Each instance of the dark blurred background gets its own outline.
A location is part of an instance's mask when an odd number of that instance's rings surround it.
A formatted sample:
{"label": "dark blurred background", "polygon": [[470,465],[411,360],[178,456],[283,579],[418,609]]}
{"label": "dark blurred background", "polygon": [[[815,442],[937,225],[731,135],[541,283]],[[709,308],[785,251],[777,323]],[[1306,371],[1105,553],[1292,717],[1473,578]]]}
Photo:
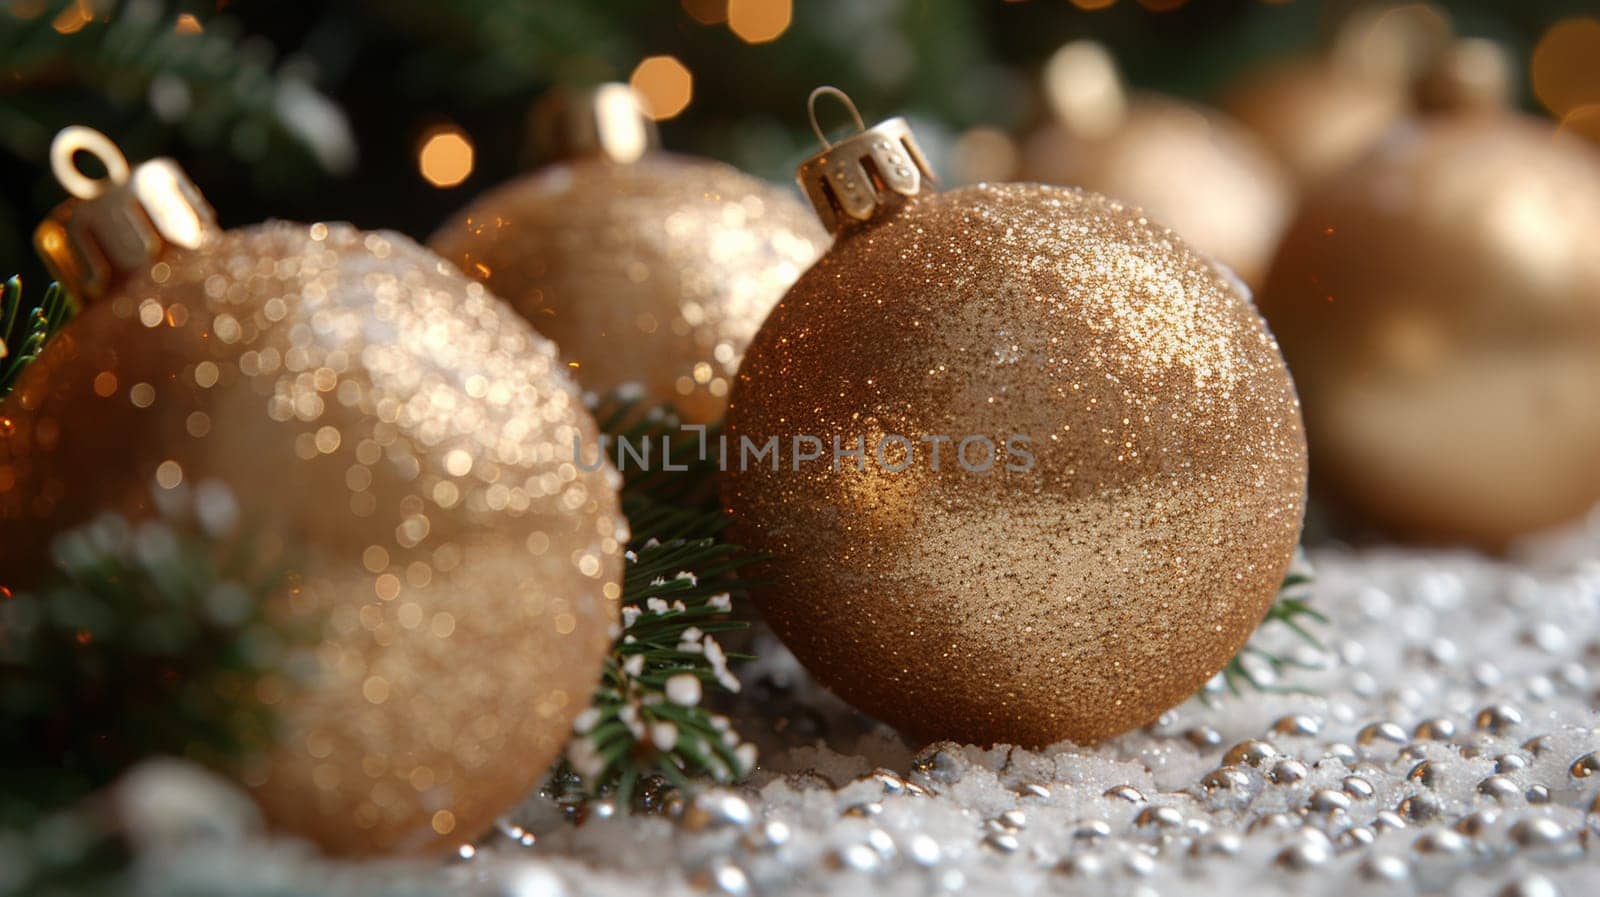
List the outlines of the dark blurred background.
{"label": "dark blurred background", "polygon": [[[44,165],[50,138],[64,124],[87,123],[114,137],[132,159],[172,155],[192,174],[229,227],[270,218],[346,220],[423,237],[470,197],[526,168],[527,111],[551,84],[632,79],[655,100],[666,147],[716,157],[770,178],[784,179],[812,147],[803,102],[812,86],[830,82],[852,93],[867,119],[908,114],[936,156],[947,156],[961,134],[978,125],[1018,134],[1041,115],[1035,82],[1041,62],[1066,40],[1092,36],[1112,48],[1132,85],[1207,100],[1269,59],[1311,51],[1349,14],[1353,4],[1286,0],[692,0],[218,0],[209,3],[150,0],[0,0],[0,158],[0,271],[43,277],[27,243],[32,227],[63,195]],[[1466,0],[1444,4],[1459,34],[1496,38],[1515,56],[1523,105],[1546,113],[1529,87],[1529,67],[1541,40],[1564,18],[1597,14],[1593,0]]]}

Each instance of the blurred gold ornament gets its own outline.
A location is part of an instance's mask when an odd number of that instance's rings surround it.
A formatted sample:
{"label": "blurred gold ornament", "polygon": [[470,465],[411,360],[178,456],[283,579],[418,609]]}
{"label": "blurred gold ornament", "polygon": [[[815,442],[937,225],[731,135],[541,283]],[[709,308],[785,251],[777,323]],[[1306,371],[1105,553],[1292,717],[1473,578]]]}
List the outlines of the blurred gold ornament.
{"label": "blurred gold ornament", "polygon": [[[231,493],[242,518],[294,559],[293,590],[269,610],[287,631],[311,631],[315,645],[306,655],[283,658],[288,690],[266,682],[257,696],[276,710],[281,734],[235,771],[275,824],[339,853],[410,852],[449,847],[476,836],[538,784],[596,685],[616,614],[624,530],[613,471],[586,472],[572,463],[574,439],[593,440],[596,433],[552,346],[485,289],[402,236],[341,225],[275,223],[223,232],[180,168],[164,159],[130,169],[104,136],[71,128],[57,138],[57,175],[73,194],[37,234],[48,264],[88,305],[30,367],[0,411],[7,435],[0,448],[0,583],[24,587],[44,570],[53,536],[104,512],[148,519],[162,494],[190,490]],[[88,150],[106,161],[110,182],[87,180],[71,163],[72,150]]]}
{"label": "blurred gold ornament", "polygon": [[434,235],[430,246],[512,303],[538,330],[555,341],[582,387],[602,393],[635,383],[652,402],[672,402],[691,423],[720,419],[730,384],[748,342],[774,303],[822,249],[825,237],[791,194],[720,163],[648,150],[654,132],[640,114],[633,93],[621,85],[607,85],[580,97],[557,96],[536,117],[547,153],[572,157],[492,190]]}
{"label": "blurred gold ornament", "polygon": [[[1275,344],[1241,286],[1168,230],[1097,194],[1032,184],[984,185],[932,194],[927,166],[903,119],[891,119],[827,149],[801,166],[800,181],[839,240],[791,289],[752,342],[729,408],[729,448],[723,495],[737,542],[766,555],[755,599],[775,630],[817,677],[862,710],[923,737],[1040,746],[1064,739],[1091,742],[1143,725],[1192,694],[1236,653],[1270,607],[1298,540],[1304,503],[1305,449],[1295,392]],[[778,457],[753,458],[772,439]]]}
{"label": "blurred gold ornament", "polygon": [[1223,107],[1267,142],[1302,186],[1308,186],[1354,162],[1412,110],[1414,86],[1449,40],[1450,24],[1438,7],[1420,3],[1395,6],[1377,5],[1360,9],[1339,25],[1330,46],[1316,55],[1279,62],[1249,74],[1228,96]]}
{"label": "blurred gold ornament", "polygon": [[1260,285],[1281,231],[1292,211],[1292,184],[1276,160],[1251,134],[1210,109],[1154,95],[1126,96],[1112,56],[1097,43],[1077,40],[1059,49],[1046,66],[1043,83],[1055,118],[1027,141],[1023,177],[1047,183],[1083,187],[1137,205],[1182,235],[1189,244],[1208,253],[1234,270],[1247,284]]}
{"label": "blurred gold ornament", "polygon": [[1409,537],[1500,546],[1520,534],[1579,516],[1600,498],[1600,405],[1595,394],[1600,374],[1600,153],[1544,122],[1505,114],[1443,117],[1395,132],[1376,152],[1311,194],[1286,238],[1263,295],[1262,308],[1280,338],[1305,400],[1318,487],[1369,520]]}

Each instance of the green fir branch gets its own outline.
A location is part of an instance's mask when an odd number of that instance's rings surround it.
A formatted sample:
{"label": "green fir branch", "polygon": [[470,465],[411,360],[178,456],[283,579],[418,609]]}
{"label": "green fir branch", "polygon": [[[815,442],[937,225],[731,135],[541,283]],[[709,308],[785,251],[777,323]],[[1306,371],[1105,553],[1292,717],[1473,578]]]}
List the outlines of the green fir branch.
{"label": "green fir branch", "polygon": [[309,634],[266,617],[272,598],[291,586],[288,560],[270,547],[276,542],[239,525],[231,493],[219,483],[204,483],[190,490],[155,493],[160,516],[139,523],[109,514],[57,537],[43,582],[0,591],[0,618],[0,824],[24,823],[83,797],[150,755],[177,756],[228,769],[271,742],[275,718],[271,694],[287,695],[295,685],[284,675],[290,653],[311,642]]}
{"label": "green fir branch", "polygon": [[[1328,649],[1310,628],[1310,624],[1325,625],[1330,622],[1328,617],[1313,607],[1305,594],[1313,580],[1301,556],[1297,553],[1296,561],[1282,583],[1277,598],[1252,637],[1252,643],[1247,644],[1228,663],[1219,674],[1222,687],[1235,697],[1242,696],[1247,689],[1263,693],[1299,693],[1305,689],[1280,685],[1277,680],[1288,671],[1317,669],[1318,665],[1254,644],[1261,633],[1274,626],[1288,630],[1302,643],[1320,653]],[[1199,693],[1203,702],[1212,703],[1212,691],[1209,685]],[[1263,666],[1272,673],[1270,678],[1262,676],[1257,670]]]}
{"label": "green fir branch", "polygon": [[557,782],[575,775],[583,794],[611,793],[629,805],[646,783],[658,778],[680,788],[699,778],[725,783],[743,776],[755,763],[754,747],[743,742],[726,719],[705,707],[702,696],[709,690],[737,691],[739,686],[727,664],[742,657],[724,654],[715,635],[744,629],[749,624],[731,618],[732,597],[750,584],[737,578],[738,570],[758,559],[719,539],[728,521],[714,505],[715,429],[706,433],[703,453],[700,432],[682,429],[670,408],[642,410],[637,402],[613,397],[596,408],[596,418],[611,441],[625,439],[639,447],[647,441],[660,453],[663,438],[671,445],[672,463],[688,470],[665,470],[657,454],[648,469],[624,467],[623,505],[632,529],[623,588],[623,619],[591,707],[579,719]]}
{"label": "green fir branch", "polygon": [[52,283],[37,306],[24,305],[21,278],[13,276],[0,287],[0,399],[4,399],[14,387],[23,370],[36,358],[46,342],[76,313],[76,303],[58,284]]}

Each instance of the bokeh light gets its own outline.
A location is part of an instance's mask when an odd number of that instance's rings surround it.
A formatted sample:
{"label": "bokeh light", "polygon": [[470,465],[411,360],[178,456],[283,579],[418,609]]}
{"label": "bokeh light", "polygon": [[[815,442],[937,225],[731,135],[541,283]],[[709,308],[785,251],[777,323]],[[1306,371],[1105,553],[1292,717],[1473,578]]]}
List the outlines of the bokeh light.
{"label": "bokeh light", "polygon": [[188,13],[182,13],[177,18],[174,27],[174,31],[179,34],[197,34],[202,33],[204,29],[202,24],[195,15]]}
{"label": "bokeh light", "polygon": [[1071,0],[1073,6],[1083,10],[1090,11],[1105,9],[1111,7],[1117,0]]}
{"label": "bokeh light", "polygon": [[792,0],[729,0],[727,7],[727,19],[730,30],[747,43],[755,44],[769,42],[780,36],[790,25],[792,18]]}
{"label": "bokeh light", "polygon": [[680,114],[691,102],[693,94],[693,75],[679,60],[669,55],[647,57],[637,65],[630,78],[630,85],[642,99],[647,113],[651,118],[658,121],[670,119]]}
{"label": "bokeh light", "polygon": [[448,188],[457,186],[469,177],[474,167],[475,152],[473,143],[461,129],[453,125],[446,125],[431,129],[424,135],[418,150],[418,169],[423,178],[435,187]]}
{"label": "bokeh light", "polygon": [[1558,131],[1582,137],[1600,144],[1600,103],[1594,103],[1573,109],[1563,116]]}
{"label": "bokeh light", "polygon": [[1600,20],[1587,17],[1563,19],[1547,30],[1534,50],[1530,67],[1530,75],[1535,95],[1548,110],[1559,117],[1578,106],[1600,102]]}
{"label": "bokeh light", "polygon": [[93,12],[89,0],[78,0],[62,10],[51,23],[54,30],[61,34],[73,34],[80,30],[93,19]]}

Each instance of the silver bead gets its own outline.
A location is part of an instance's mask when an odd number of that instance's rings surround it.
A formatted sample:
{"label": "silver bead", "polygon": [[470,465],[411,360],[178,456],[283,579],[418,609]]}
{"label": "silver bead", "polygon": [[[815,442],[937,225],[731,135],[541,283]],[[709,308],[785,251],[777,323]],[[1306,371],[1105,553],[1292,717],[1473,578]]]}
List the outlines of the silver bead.
{"label": "silver bead", "polygon": [[793,833],[791,827],[786,823],[780,820],[767,820],[746,834],[743,842],[752,849],[764,850],[782,846],[791,840]]}
{"label": "silver bead", "polygon": [[1549,788],[1541,784],[1535,784],[1528,788],[1524,796],[1529,804],[1548,804],[1551,800],[1551,794]]}
{"label": "silver bead", "polygon": [[1029,783],[1023,785],[1016,789],[1017,793],[1024,798],[1033,798],[1043,800],[1048,800],[1052,795],[1050,789],[1043,785],[1035,783]]}
{"label": "silver bead", "polygon": [[1142,803],[1146,801],[1145,795],[1132,785],[1116,785],[1103,792],[1104,797],[1122,800],[1131,803]]}
{"label": "silver bead", "polygon": [[1506,773],[1526,768],[1528,764],[1528,760],[1520,754],[1510,753],[1497,756],[1495,763],[1495,773]]}
{"label": "silver bead", "polygon": [[1569,768],[1569,772],[1572,777],[1580,779],[1588,778],[1600,771],[1600,751],[1588,753],[1576,759]]}
{"label": "silver bead", "polygon": [[1542,734],[1524,741],[1521,746],[1523,750],[1527,751],[1535,757],[1541,756],[1552,747],[1552,737],[1548,734]]}
{"label": "silver bead", "polygon": [[692,876],[691,881],[698,888],[716,893],[739,896],[750,894],[750,883],[748,877],[742,868],[726,860],[719,859],[702,868]]}
{"label": "silver bead", "polygon": [[961,746],[947,741],[928,745],[913,758],[911,768],[913,772],[937,784],[951,784],[959,780],[965,772],[969,764],[961,755]]}
{"label": "silver bead", "polygon": [[1191,844],[1190,853],[1194,856],[1233,856],[1238,854],[1242,848],[1243,841],[1238,833],[1230,831],[1222,831],[1212,833],[1197,839]]}
{"label": "silver bead", "polygon": [[1348,810],[1351,805],[1351,798],[1342,791],[1330,789],[1320,789],[1311,794],[1306,806],[1313,812],[1320,813],[1330,813]]}
{"label": "silver bead", "polygon": [[1420,793],[1403,799],[1397,807],[1397,812],[1408,821],[1417,822],[1426,822],[1438,817],[1442,811],[1442,806],[1438,798],[1429,793]]}
{"label": "silver bead", "polygon": [[1414,729],[1414,738],[1423,741],[1447,741],[1455,736],[1457,730],[1454,722],[1447,718],[1435,717],[1420,722]]}
{"label": "silver bead", "polygon": [[1487,777],[1477,784],[1477,793],[1500,801],[1504,801],[1520,796],[1521,790],[1515,782],[1505,776],[1497,774]]}
{"label": "silver bead", "polygon": [[1563,845],[1571,840],[1572,833],[1554,819],[1542,816],[1522,818],[1510,828],[1508,834],[1511,841],[1519,847],[1526,849],[1546,849]]}
{"label": "silver bead", "polygon": [[1379,854],[1366,857],[1360,864],[1359,871],[1364,878],[1374,881],[1398,882],[1407,880],[1411,873],[1410,864],[1403,858],[1388,854]]}
{"label": "silver bead", "polygon": [[983,841],[984,846],[1003,854],[1015,853],[1020,847],[1020,841],[1015,835],[1008,832],[990,832]]}
{"label": "silver bead", "polygon": [[882,857],[872,848],[865,844],[852,844],[836,850],[827,857],[828,864],[836,868],[842,868],[860,872],[873,872],[882,867]]}
{"label": "silver bead", "polygon": [[1212,771],[1201,779],[1200,786],[1208,802],[1216,807],[1226,806],[1237,807],[1246,805],[1258,795],[1261,789],[1261,780],[1256,773],[1237,767],[1225,766]]}
{"label": "silver bead", "polygon": [[1372,826],[1379,833],[1407,828],[1407,824],[1404,818],[1396,812],[1388,810],[1383,810],[1375,814]]}
{"label": "silver bead", "polygon": [[1306,840],[1285,847],[1274,857],[1274,863],[1289,870],[1302,871],[1324,865],[1331,859],[1332,854],[1325,842],[1314,840]]}
{"label": "silver bead", "polygon": [[1093,844],[1101,842],[1111,837],[1114,831],[1106,820],[1095,819],[1081,821],[1075,826],[1072,832],[1072,837],[1074,841]]}
{"label": "silver bead", "polygon": [[1375,789],[1367,779],[1360,776],[1352,775],[1342,779],[1341,784],[1342,790],[1351,797],[1355,799],[1364,800],[1372,798],[1375,793]]}
{"label": "silver bead", "polygon": [[899,795],[905,792],[907,783],[903,778],[889,770],[879,769],[858,781],[876,781],[882,789],[885,796]]}
{"label": "silver bead", "polygon": [[1505,734],[1523,723],[1523,715],[1518,709],[1507,704],[1492,704],[1481,709],[1476,716],[1474,722],[1477,729],[1494,734]]}
{"label": "silver bead", "polygon": [[862,818],[871,818],[882,814],[884,809],[881,803],[874,801],[851,804],[841,811],[841,817]]}
{"label": "silver bead", "polygon": [[1272,745],[1264,741],[1253,739],[1236,744],[1225,753],[1222,759],[1223,765],[1230,766],[1247,765],[1253,767],[1258,767],[1264,762],[1277,756],[1278,752]]}
{"label": "silver bead", "polygon": [[1561,897],[1560,890],[1546,877],[1536,874],[1531,874],[1506,884],[1497,892],[1496,897]]}
{"label": "silver bead", "polygon": [[1186,730],[1183,734],[1184,739],[1192,746],[1201,751],[1219,746],[1222,740],[1220,733],[1212,727],[1201,725]]}
{"label": "silver bead", "polygon": [[1135,826],[1141,828],[1149,828],[1153,827],[1165,829],[1181,826],[1183,822],[1183,816],[1179,811],[1171,807],[1163,806],[1152,806],[1140,811],[1134,821]]}
{"label": "silver bead", "polygon": [[1013,809],[1005,811],[990,821],[991,827],[997,830],[1011,832],[1016,832],[1026,827],[1026,814],[1019,810]]}
{"label": "silver bead", "polygon": [[1319,734],[1322,728],[1322,722],[1315,717],[1303,714],[1294,714],[1281,717],[1272,724],[1271,730],[1274,734],[1286,736],[1310,737]]}
{"label": "silver bead", "polygon": [[1462,817],[1455,823],[1455,830],[1472,839],[1481,838],[1493,825],[1498,818],[1498,814],[1492,810],[1477,810]]}
{"label": "silver bead", "polygon": [[1131,852],[1123,857],[1123,869],[1130,875],[1137,877],[1147,877],[1155,873],[1156,867],[1155,860],[1147,854],[1139,852]]}
{"label": "silver bead", "polygon": [[1297,783],[1305,779],[1309,772],[1308,767],[1300,760],[1290,757],[1278,759],[1273,765],[1267,775],[1267,779],[1276,785],[1287,785]]}
{"label": "silver bead", "polygon": [[1372,845],[1376,840],[1376,835],[1373,830],[1364,826],[1355,826],[1340,833],[1336,839],[1337,845],[1343,850],[1359,849]]}
{"label": "silver bead", "polygon": [[1325,757],[1339,761],[1352,766],[1359,758],[1359,754],[1353,746],[1342,742],[1336,742],[1327,745],[1325,749]]}
{"label": "silver bead", "polygon": [[1405,744],[1408,740],[1406,733],[1398,724],[1388,721],[1381,721],[1368,724],[1358,731],[1356,738],[1357,744],[1363,746],[1371,745],[1379,741],[1384,741],[1396,744]]}
{"label": "silver bead", "polygon": [[1436,828],[1421,834],[1412,842],[1412,849],[1420,855],[1455,856],[1466,852],[1469,845],[1462,835],[1450,829]]}
{"label": "silver bead", "polygon": [[754,813],[748,802],[738,795],[725,790],[713,789],[698,794],[685,806],[682,816],[682,825],[691,832],[731,826],[743,828],[751,825],[754,819]]}
{"label": "silver bead", "polygon": [[924,833],[918,833],[910,838],[906,846],[906,853],[913,863],[926,867],[936,865],[942,857],[942,849],[936,839]]}
{"label": "silver bead", "polygon": [[883,859],[892,859],[897,855],[898,851],[892,837],[884,829],[874,828],[867,832],[866,838],[868,846],[875,850]]}
{"label": "silver bead", "polygon": [[1299,820],[1288,814],[1280,812],[1275,812],[1262,815],[1251,822],[1247,828],[1248,834],[1255,834],[1263,832],[1284,832],[1297,830],[1300,826]]}
{"label": "silver bead", "polygon": [[1439,784],[1442,777],[1435,766],[1429,760],[1421,760],[1407,773],[1407,780],[1420,784],[1428,788],[1436,788]]}
{"label": "silver bead", "polygon": [[1095,854],[1076,854],[1060,861],[1055,868],[1057,872],[1071,877],[1082,878],[1097,878],[1104,874],[1105,868],[1105,859]]}

